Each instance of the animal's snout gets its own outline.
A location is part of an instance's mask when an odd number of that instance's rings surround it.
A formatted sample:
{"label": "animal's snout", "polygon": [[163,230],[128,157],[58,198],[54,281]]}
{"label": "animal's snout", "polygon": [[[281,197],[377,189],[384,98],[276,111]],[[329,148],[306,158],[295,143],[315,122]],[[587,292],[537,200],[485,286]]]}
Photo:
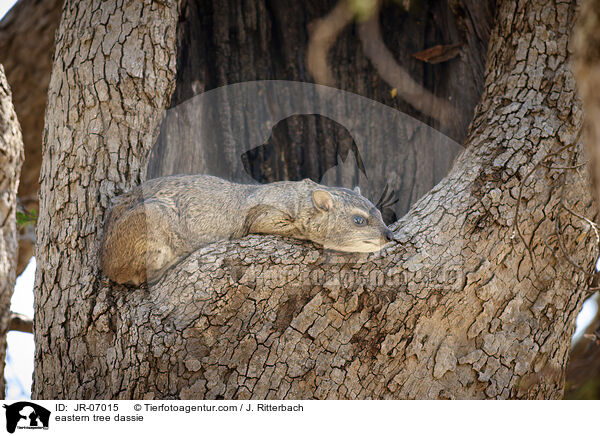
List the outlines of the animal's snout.
{"label": "animal's snout", "polygon": [[383,236],[387,243],[395,240],[394,237],[394,235],[392,231],[386,228],[383,232]]}

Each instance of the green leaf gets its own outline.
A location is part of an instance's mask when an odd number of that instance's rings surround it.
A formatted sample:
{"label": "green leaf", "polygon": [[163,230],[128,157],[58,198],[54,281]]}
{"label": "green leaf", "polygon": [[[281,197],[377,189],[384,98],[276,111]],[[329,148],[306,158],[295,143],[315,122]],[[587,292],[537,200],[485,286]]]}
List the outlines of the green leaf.
{"label": "green leaf", "polygon": [[29,225],[35,226],[38,217],[37,212],[34,208],[29,211],[23,211],[25,212],[17,211],[16,214],[16,219],[18,227],[25,227]]}

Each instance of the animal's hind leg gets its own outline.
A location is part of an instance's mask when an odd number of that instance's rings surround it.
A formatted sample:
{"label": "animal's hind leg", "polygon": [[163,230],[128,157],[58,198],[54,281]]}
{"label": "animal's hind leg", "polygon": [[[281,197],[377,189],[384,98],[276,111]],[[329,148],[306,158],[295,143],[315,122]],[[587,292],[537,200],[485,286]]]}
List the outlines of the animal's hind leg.
{"label": "animal's hind leg", "polygon": [[187,241],[180,234],[178,214],[174,207],[161,201],[155,199],[151,199],[144,202],[144,209],[146,217],[147,227],[146,258],[145,257],[147,279],[149,283],[155,282],[171,267],[192,251]]}
{"label": "animal's hind leg", "polygon": [[177,214],[171,205],[152,199],[148,199],[127,208],[123,207],[113,212],[100,256],[101,266],[107,276],[119,283],[129,283],[137,286],[147,281],[156,281],[164,272],[168,268],[178,261],[181,255],[181,250],[185,250],[187,244],[181,240],[177,231]]}

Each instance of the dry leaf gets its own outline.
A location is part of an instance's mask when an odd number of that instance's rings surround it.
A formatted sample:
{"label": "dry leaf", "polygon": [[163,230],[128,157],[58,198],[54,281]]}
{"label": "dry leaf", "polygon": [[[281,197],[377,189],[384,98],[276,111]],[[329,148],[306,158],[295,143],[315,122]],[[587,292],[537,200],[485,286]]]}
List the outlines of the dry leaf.
{"label": "dry leaf", "polygon": [[428,63],[433,64],[444,62],[453,58],[457,56],[460,51],[461,44],[453,44],[451,45],[437,45],[429,48],[420,52],[413,54],[415,58]]}

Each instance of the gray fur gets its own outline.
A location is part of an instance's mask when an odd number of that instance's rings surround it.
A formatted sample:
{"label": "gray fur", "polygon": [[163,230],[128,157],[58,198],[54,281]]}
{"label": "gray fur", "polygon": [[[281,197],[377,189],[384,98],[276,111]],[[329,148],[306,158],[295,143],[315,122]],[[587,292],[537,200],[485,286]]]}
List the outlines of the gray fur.
{"label": "gray fur", "polygon": [[[263,185],[244,185],[205,175],[178,175],[151,180],[116,198],[109,213],[100,252],[100,265],[106,275],[115,282],[137,285],[157,280],[166,270],[203,245],[221,240],[241,238],[249,234],[272,234],[312,241],[330,249],[348,252],[376,252],[394,237],[383,222],[380,213],[370,201],[350,189],[322,186],[307,179],[300,182],[279,182]],[[356,214],[367,218],[367,224],[361,227],[354,224],[353,218]]]}

